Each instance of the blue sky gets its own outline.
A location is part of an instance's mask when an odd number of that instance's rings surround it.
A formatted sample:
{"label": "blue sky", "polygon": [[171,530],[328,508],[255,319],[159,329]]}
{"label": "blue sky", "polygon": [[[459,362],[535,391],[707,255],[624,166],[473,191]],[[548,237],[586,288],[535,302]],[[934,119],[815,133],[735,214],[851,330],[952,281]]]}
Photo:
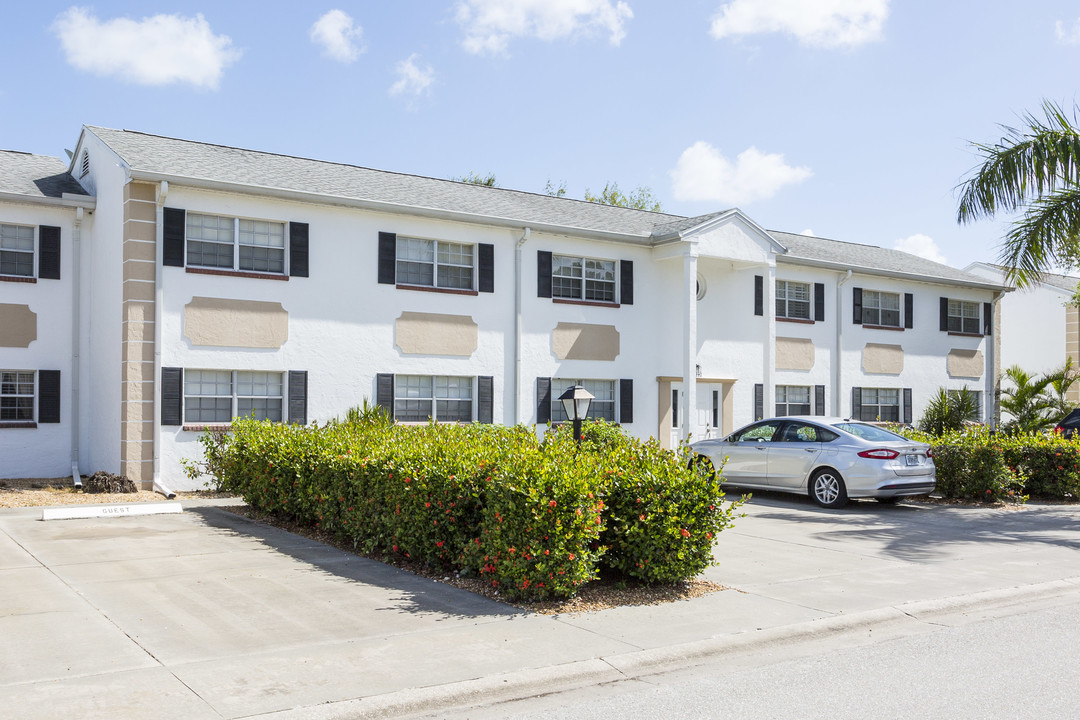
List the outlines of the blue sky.
{"label": "blue sky", "polygon": [[737,206],[766,228],[911,250],[957,266],[996,258],[1003,222],[957,227],[955,186],[977,162],[969,141],[992,142],[1024,112],[1037,111],[1044,97],[1071,107],[1076,102],[1080,63],[1080,3],[1043,0],[1037,3],[850,0],[418,0],[406,2],[175,2],[115,2],[79,6],[61,2],[4,2],[0,11],[5,40],[0,46],[0,148],[60,156],[74,145],[81,124],[95,124],[438,177],[494,172],[503,187],[542,192],[547,182],[564,183],[571,198],[615,180],[624,191],[647,185],[669,213],[694,215]]}

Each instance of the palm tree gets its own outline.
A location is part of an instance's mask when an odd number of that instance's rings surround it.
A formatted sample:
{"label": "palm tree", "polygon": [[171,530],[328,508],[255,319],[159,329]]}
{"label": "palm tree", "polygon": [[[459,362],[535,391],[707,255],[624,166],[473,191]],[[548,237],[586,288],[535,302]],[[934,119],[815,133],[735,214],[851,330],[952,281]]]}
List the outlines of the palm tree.
{"label": "palm tree", "polygon": [[940,388],[937,394],[927,407],[918,425],[919,430],[938,436],[950,431],[960,430],[964,425],[978,420],[979,410],[976,395],[965,386],[962,390],[957,391]]}
{"label": "palm tree", "polygon": [[1006,279],[1022,288],[1030,285],[1055,264],[1069,267],[1080,263],[1080,138],[1075,116],[1071,122],[1061,107],[1050,101],[1043,101],[1044,120],[1027,113],[1022,119],[1024,127],[1016,128],[1001,126],[1006,135],[994,145],[972,143],[984,162],[959,186],[960,196],[957,219],[960,224],[991,217],[998,213],[1007,214],[1023,211],[1021,216],[1013,222],[1004,238],[1000,260],[1006,271]]}
{"label": "palm tree", "polygon": [[1053,405],[1053,411],[1051,418],[1054,422],[1058,422],[1076,408],[1077,404],[1067,399],[1067,395],[1071,388],[1080,378],[1080,368],[1077,367],[1072,358],[1068,357],[1062,367],[1046,375],[1049,380],[1047,390],[1050,394]]}
{"label": "palm tree", "polygon": [[1012,419],[1005,423],[1005,429],[1023,432],[1032,432],[1042,430],[1053,424],[1050,413],[1055,409],[1055,401],[1045,392],[1053,378],[1049,376],[1035,378],[1015,364],[1004,371],[1004,378],[1012,382],[1013,388],[1002,388],[1000,402],[1001,410],[1011,415]]}

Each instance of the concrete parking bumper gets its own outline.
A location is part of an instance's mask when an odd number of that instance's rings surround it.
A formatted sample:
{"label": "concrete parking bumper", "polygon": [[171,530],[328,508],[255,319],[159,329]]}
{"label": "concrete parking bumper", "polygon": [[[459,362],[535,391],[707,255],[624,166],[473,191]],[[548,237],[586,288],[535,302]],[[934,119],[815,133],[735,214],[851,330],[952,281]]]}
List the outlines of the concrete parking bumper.
{"label": "concrete parking bumper", "polygon": [[718,563],[705,576],[732,589],[683,602],[560,616],[535,615],[236,516],[208,501],[185,502],[183,514],[41,522],[41,509],[0,510],[0,715],[18,707],[17,718],[234,718],[256,716],[318,718],[392,715],[633,676],[757,644],[864,627],[887,633],[890,627],[990,608],[1080,595],[1080,507],[1034,506],[1010,511],[927,505],[856,503],[842,511],[822,511],[799,499],[758,498],[715,547]]}

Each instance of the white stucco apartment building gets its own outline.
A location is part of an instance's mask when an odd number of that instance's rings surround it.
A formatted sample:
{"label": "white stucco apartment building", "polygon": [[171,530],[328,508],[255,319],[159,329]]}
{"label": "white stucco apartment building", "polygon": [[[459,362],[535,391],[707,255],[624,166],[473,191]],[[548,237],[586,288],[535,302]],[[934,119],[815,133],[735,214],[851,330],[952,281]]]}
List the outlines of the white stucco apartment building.
{"label": "white stucco apartment building", "polygon": [[[938,387],[974,389],[992,398],[998,373],[993,341],[1002,284],[894,250],[764,230],[737,208],[690,218],[96,127],[84,127],[70,165],[18,169],[22,179],[0,195],[0,225],[22,228],[60,227],[60,261],[76,264],[57,281],[0,272],[0,355],[4,408],[9,407],[8,374],[51,383],[49,370],[60,369],[60,433],[48,427],[50,405],[38,398],[28,419],[0,418],[0,477],[65,476],[73,452],[83,473],[101,469],[126,474],[141,485],[185,489],[180,458],[197,456],[200,431],[248,414],[301,423],[331,419],[367,399],[385,406],[402,422],[435,420],[539,424],[562,420],[558,394],[577,381],[597,396],[592,412],[670,446],[679,440],[721,434],[769,414],[832,414],[915,422]],[[68,190],[42,195],[34,175],[57,174]],[[81,391],[63,380],[79,376]]]}

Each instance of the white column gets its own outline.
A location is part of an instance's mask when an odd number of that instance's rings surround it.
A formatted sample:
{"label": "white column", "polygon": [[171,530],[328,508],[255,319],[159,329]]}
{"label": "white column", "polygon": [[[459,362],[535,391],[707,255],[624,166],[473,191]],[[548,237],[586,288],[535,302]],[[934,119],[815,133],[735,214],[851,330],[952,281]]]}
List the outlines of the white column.
{"label": "white column", "polygon": [[767,331],[765,339],[763,357],[763,406],[762,411],[764,417],[772,417],[775,413],[775,364],[776,330],[776,267],[774,263],[768,266],[764,281],[764,311],[767,323]]}
{"label": "white column", "polygon": [[697,317],[696,313],[697,303],[697,270],[698,248],[696,243],[689,243],[684,256],[684,334],[682,375],[683,379],[683,395],[680,411],[680,438],[684,440],[688,438],[698,439],[696,403]]}

